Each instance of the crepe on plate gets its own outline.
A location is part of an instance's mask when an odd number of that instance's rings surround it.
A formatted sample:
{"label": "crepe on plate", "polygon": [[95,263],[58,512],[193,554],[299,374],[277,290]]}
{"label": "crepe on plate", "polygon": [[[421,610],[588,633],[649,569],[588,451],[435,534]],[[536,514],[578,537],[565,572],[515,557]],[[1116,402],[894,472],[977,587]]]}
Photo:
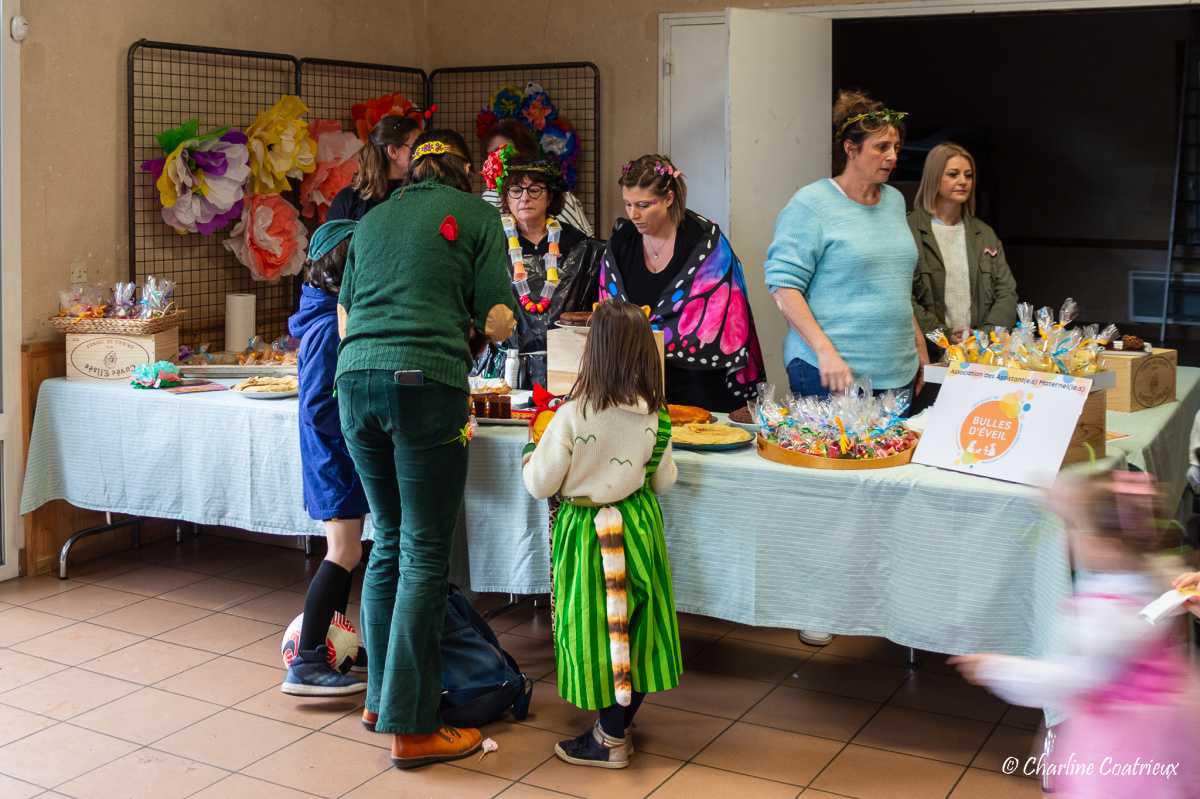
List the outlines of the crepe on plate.
{"label": "crepe on plate", "polygon": [[232,387],[234,391],[248,391],[254,393],[281,393],[298,391],[298,379],[294,376],[260,376],[249,377]]}
{"label": "crepe on plate", "polygon": [[677,443],[691,445],[710,445],[733,444],[747,441],[752,438],[751,434],[743,429],[720,423],[689,423],[672,427],[672,440]]}

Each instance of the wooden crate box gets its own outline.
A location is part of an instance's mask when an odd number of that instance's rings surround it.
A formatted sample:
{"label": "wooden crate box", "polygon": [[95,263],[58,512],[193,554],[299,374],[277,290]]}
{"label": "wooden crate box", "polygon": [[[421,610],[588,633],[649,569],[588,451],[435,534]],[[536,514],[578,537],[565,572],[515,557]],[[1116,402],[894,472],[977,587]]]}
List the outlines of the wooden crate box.
{"label": "wooden crate box", "polygon": [[140,364],[164,360],[174,361],[178,355],[178,327],[172,327],[151,335],[131,335],[102,333],[66,334],[66,378],[71,379],[83,379],[109,381],[129,381],[134,367]]}
{"label": "wooden crate box", "polygon": [[1105,457],[1107,441],[1106,418],[1106,390],[1093,390],[1084,405],[1062,462],[1062,466],[1089,461],[1093,456],[1098,459]]}
{"label": "wooden crate box", "polygon": [[1101,362],[1104,369],[1112,371],[1116,376],[1116,387],[1107,392],[1107,410],[1122,412],[1134,412],[1163,405],[1176,399],[1176,387],[1178,356],[1176,350],[1156,348],[1149,353],[1131,353],[1109,352],[1101,354]]}

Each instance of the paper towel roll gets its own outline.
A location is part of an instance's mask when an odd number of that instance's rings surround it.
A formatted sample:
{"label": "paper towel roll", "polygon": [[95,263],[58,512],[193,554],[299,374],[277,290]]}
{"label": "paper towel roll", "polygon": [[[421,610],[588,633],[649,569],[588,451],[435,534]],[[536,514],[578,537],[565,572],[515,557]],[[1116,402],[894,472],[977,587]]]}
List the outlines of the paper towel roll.
{"label": "paper towel roll", "polygon": [[226,294],[225,347],[228,351],[239,352],[245,349],[249,340],[255,335],[256,323],[255,295],[246,293]]}

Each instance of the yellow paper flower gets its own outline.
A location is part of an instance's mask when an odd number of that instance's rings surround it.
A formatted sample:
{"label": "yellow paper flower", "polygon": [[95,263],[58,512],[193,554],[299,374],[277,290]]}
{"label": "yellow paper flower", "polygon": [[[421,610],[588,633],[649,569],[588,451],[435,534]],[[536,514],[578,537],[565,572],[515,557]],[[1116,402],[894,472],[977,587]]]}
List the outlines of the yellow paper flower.
{"label": "yellow paper flower", "polygon": [[299,97],[286,94],[268,110],[260,112],[254,122],[246,131],[250,156],[251,188],[249,193],[263,196],[276,195],[289,189],[288,178],[302,178],[304,174],[313,172],[316,167],[317,143],[308,132],[308,123],[301,118],[309,109]]}

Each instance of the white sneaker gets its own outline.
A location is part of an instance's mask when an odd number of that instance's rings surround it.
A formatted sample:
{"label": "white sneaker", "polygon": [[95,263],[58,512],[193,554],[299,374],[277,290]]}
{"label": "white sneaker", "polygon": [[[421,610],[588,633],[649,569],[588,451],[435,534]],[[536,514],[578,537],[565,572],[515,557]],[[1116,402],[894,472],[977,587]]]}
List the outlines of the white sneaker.
{"label": "white sneaker", "polygon": [[809,630],[798,630],[798,636],[801,641],[811,646],[823,647],[831,643],[834,637],[832,634],[826,632]]}

